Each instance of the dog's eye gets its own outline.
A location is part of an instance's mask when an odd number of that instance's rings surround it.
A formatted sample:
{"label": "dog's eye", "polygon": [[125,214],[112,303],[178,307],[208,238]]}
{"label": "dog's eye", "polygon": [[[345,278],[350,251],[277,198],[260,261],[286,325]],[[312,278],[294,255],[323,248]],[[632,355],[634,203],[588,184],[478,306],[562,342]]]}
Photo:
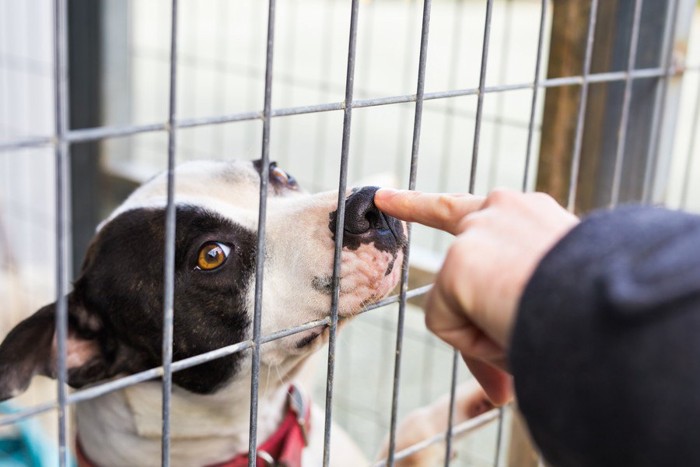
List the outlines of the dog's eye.
{"label": "dog's eye", "polygon": [[297,188],[297,183],[295,178],[280,168],[273,162],[270,166],[270,175],[271,179],[280,184],[286,186],[290,188]]}
{"label": "dog's eye", "polygon": [[212,270],[217,268],[224,264],[231,250],[230,246],[219,242],[208,242],[201,247],[198,254],[197,268],[203,270]]}

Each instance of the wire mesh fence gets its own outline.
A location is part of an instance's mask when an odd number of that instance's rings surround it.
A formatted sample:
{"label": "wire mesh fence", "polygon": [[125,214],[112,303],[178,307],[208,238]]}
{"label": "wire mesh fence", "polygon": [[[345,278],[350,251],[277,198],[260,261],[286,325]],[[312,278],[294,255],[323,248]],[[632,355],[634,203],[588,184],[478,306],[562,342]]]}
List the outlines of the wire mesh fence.
{"label": "wire mesh fence", "polygon": [[[318,379],[317,400],[325,400],[324,465],[332,463],[330,421],[339,420],[365,446],[387,434],[392,447],[400,415],[455,388],[465,378],[456,355],[423,333],[419,313],[409,301],[426,293],[430,286],[409,287],[414,267],[434,272],[450,239],[416,226],[410,233],[411,248],[397,295],[369,307],[355,325],[336,337],[338,318],[338,287],[327,318],[268,335],[261,333],[268,161],[276,158],[312,190],[338,189],[338,193],[368,176],[412,189],[484,193],[496,186],[553,191],[562,184],[561,203],[576,211],[637,199],[690,209],[700,208],[693,186],[698,177],[695,139],[700,105],[698,49],[691,25],[697,21],[694,1],[578,2],[579,54],[571,54],[575,72],[555,73],[552,58],[567,53],[555,32],[561,27],[561,9],[577,7],[543,1],[317,1],[261,2],[133,1],[104,7],[100,73],[104,102],[100,121],[81,129],[70,124],[71,99],[69,59],[71,27],[69,1],[35,1],[19,6],[4,1],[0,15],[0,152],[3,182],[0,203],[0,257],[3,267],[3,296],[25,313],[43,300],[57,299],[58,386],[54,397],[0,419],[2,427],[41,413],[57,411],[56,433],[61,465],[68,465],[71,444],[67,410],[72,405],[155,378],[163,379],[162,465],[170,465],[170,402],[173,373],[233,353],[251,351],[252,367],[249,450],[258,444],[256,422],[261,345],[318,326],[330,327],[327,366]],[[84,143],[99,143],[100,171],[137,183],[166,168],[169,174],[162,366],[70,393],[65,386],[66,295],[74,261],[71,204],[81,174],[71,170],[71,153]],[[179,160],[234,157],[262,158],[253,337],[249,340],[182,361],[172,361],[173,320],[174,190],[173,168]],[[453,436],[498,419],[478,443],[467,446],[453,462],[468,465],[506,465],[509,430],[502,413],[493,412],[460,427],[445,426],[446,453],[451,452]],[[343,195],[338,195],[334,279],[337,285],[343,234]],[[567,126],[568,140],[547,118],[553,105]],[[640,102],[648,103],[645,137],[637,120]],[[370,361],[376,366],[371,377],[352,373]],[[371,332],[374,347],[366,354],[356,354]],[[611,7],[621,12],[611,26],[605,18]],[[612,155],[591,166],[592,151]],[[649,34],[659,52],[649,59]],[[560,168],[559,178],[549,175],[547,163]],[[634,140],[642,138],[649,153],[642,154]],[[607,131],[596,131],[595,119],[604,121]],[[357,396],[368,383],[378,390]],[[388,465],[403,455],[390,450]],[[557,96],[551,91],[570,92],[575,98]],[[36,30],[51,31],[46,37],[33,37]],[[556,160],[558,143],[567,159]],[[406,368],[406,358],[423,361]],[[43,248],[22,248],[27,241]],[[20,318],[14,314],[3,331]]]}

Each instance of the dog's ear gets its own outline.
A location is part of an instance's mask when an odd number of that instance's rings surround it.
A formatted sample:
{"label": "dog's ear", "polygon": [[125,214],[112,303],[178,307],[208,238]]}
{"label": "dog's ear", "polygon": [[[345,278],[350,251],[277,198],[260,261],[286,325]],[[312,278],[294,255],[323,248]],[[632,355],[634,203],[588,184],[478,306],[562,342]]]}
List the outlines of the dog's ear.
{"label": "dog's ear", "polygon": [[50,374],[50,359],[54,329],[54,317],[53,304],[41,309],[33,315],[23,321],[12,330],[0,346],[0,401],[19,395],[26,390],[32,377],[36,374]]}
{"label": "dog's ear", "polygon": [[[7,336],[0,346],[0,401],[19,395],[26,390],[33,376],[38,374],[56,378],[57,369],[57,344],[55,334],[55,303],[42,308],[34,314],[17,325]],[[98,341],[97,337],[102,326],[97,317],[87,313],[85,309],[75,304],[69,295],[68,317],[69,321],[68,338],[66,342],[66,363],[68,371],[68,382],[71,386],[79,387],[110,375],[110,359],[103,345]]]}

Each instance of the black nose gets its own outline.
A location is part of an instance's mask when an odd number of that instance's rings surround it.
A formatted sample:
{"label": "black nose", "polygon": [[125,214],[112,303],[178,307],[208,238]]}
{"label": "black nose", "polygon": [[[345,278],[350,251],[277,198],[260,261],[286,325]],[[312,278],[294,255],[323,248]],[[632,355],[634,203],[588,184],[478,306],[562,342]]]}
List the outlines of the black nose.
{"label": "black nose", "polygon": [[365,187],[356,191],[346,199],[345,206],[345,219],[344,230],[346,234],[355,235],[360,235],[368,232],[372,229],[388,229],[388,225],[382,214],[377,208],[374,203],[374,196],[379,187]]}
{"label": "black nose", "polygon": [[[379,187],[364,187],[353,192],[345,201],[345,217],[343,237],[343,246],[355,249],[364,243],[374,243],[377,249],[394,251],[404,243],[405,239],[402,225],[398,220],[381,212],[374,204],[374,196]],[[334,211],[331,215],[331,221],[329,227],[335,237],[337,215]]]}

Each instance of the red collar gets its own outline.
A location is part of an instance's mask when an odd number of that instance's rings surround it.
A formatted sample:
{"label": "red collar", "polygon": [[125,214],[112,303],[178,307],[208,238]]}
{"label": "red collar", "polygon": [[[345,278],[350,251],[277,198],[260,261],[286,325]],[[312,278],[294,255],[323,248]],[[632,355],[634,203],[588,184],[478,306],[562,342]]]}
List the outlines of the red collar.
{"label": "red collar", "polygon": [[[311,407],[297,386],[291,385],[288,390],[288,404],[287,413],[276,432],[271,435],[264,443],[258,446],[256,467],[278,466],[283,467],[301,467],[302,453],[304,447],[308,445],[308,433],[310,429],[311,413]],[[210,466],[211,467],[247,467],[249,460],[248,453],[237,456],[230,461]]]}
{"label": "red collar", "polygon": [[[311,407],[297,386],[291,385],[288,391],[287,412],[278,429],[262,444],[258,445],[256,467],[280,466],[285,467],[301,467],[302,453],[304,447],[308,445],[308,433],[310,429],[311,413]],[[208,467],[248,467],[248,453],[241,454],[226,462],[211,465]],[[81,447],[79,442],[76,442],[76,455],[79,467],[96,467],[95,463],[88,459]]]}

